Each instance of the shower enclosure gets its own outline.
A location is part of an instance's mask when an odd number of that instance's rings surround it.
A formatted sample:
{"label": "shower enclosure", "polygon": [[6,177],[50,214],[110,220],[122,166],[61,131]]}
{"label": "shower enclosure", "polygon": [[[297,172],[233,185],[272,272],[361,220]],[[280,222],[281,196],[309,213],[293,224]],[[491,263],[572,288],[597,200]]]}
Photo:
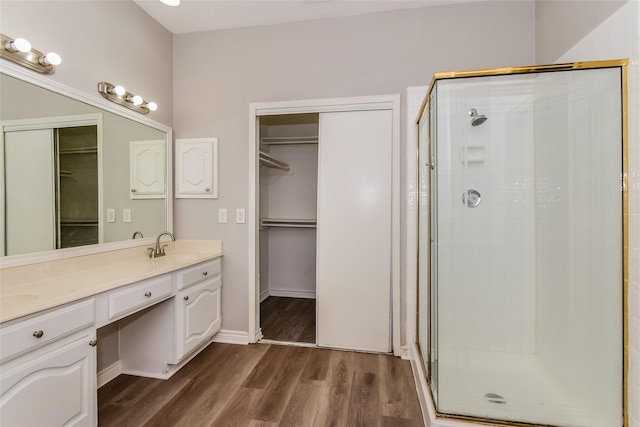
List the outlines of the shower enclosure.
{"label": "shower enclosure", "polygon": [[626,354],[625,313],[628,272],[626,162],[626,60],[444,73],[435,74],[418,119],[418,205],[418,348],[438,416],[480,421],[580,427],[619,427],[625,425]]}

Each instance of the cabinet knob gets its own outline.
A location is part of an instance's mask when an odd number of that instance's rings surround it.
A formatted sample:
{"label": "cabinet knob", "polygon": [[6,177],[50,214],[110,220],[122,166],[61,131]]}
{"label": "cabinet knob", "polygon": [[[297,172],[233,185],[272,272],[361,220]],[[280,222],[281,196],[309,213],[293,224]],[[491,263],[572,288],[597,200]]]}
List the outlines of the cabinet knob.
{"label": "cabinet knob", "polygon": [[209,188],[205,188],[205,192],[210,192],[210,189]]}
{"label": "cabinet knob", "polygon": [[41,330],[40,330],[33,332],[33,336],[36,338],[41,338],[44,334],[45,333]]}
{"label": "cabinet knob", "polygon": [[146,297],[151,297],[152,293],[151,292],[147,292],[143,295]]}
{"label": "cabinet knob", "polygon": [[133,187],[131,190],[132,193],[135,193],[136,191],[135,187],[134,189]]}
{"label": "cabinet knob", "polygon": [[184,298],[184,301],[188,301],[189,300],[189,296],[184,296],[183,300]]}
{"label": "cabinet knob", "polygon": [[207,270],[206,272],[205,270],[202,274],[205,276],[209,275],[208,274]]}
{"label": "cabinet knob", "polygon": [[95,347],[97,344],[97,339],[93,339],[95,340],[91,340],[89,343],[90,346]]}

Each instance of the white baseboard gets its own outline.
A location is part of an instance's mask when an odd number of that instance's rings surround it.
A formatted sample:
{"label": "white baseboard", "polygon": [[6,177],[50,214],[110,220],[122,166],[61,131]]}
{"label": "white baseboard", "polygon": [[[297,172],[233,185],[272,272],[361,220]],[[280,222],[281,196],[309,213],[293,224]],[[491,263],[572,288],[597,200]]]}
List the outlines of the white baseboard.
{"label": "white baseboard", "polygon": [[120,360],[118,360],[111,365],[101,371],[97,373],[97,389],[105,385],[114,379],[122,373],[122,366]]}
{"label": "white baseboard", "polygon": [[261,303],[267,298],[270,296],[268,288],[267,290],[262,291],[260,295],[260,303]]}
{"label": "white baseboard", "polygon": [[212,342],[223,343],[234,344],[249,345],[249,337],[248,332],[242,331],[221,330],[213,337]]}
{"label": "white baseboard", "polygon": [[406,346],[402,346],[400,349],[399,356],[404,360],[411,360],[412,358],[412,354],[411,349]]}
{"label": "white baseboard", "polygon": [[301,298],[314,299],[316,298],[316,294],[315,290],[311,291],[307,290],[301,290],[279,289],[275,289],[271,288],[267,291],[269,296],[284,297],[297,298]]}

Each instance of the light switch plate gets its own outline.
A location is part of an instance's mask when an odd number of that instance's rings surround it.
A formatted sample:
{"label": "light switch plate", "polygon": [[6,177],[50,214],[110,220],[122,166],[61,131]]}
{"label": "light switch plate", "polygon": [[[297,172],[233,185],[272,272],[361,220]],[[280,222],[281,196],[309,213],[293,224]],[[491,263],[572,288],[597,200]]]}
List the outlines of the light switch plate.
{"label": "light switch plate", "polygon": [[227,209],[223,208],[222,208],[218,210],[218,223],[227,223]]}
{"label": "light switch plate", "polygon": [[240,224],[244,224],[245,222],[245,209],[241,208],[237,208],[239,209],[236,209],[236,223]]}
{"label": "light switch plate", "polygon": [[132,221],[131,216],[131,209],[123,209],[122,216],[123,214],[122,219],[124,223],[129,223]]}
{"label": "light switch plate", "polygon": [[115,209],[107,209],[107,222],[110,223],[114,223],[116,222],[115,213]]}

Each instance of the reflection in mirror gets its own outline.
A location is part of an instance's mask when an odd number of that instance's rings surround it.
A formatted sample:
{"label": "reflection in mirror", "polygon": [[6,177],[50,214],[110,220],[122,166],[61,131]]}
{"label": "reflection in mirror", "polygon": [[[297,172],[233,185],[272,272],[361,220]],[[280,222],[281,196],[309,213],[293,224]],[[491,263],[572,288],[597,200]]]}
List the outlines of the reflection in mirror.
{"label": "reflection in mirror", "polygon": [[[5,74],[0,74],[0,201],[1,208],[0,239],[1,255],[16,255],[67,247],[129,240],[137,230],[149,238],[171,228],[167,221],[166,172],[167,134],[163,131],[48,90]],[[164,170],[159,175],[156,164],[152,174],[161,180],[161,193],[151,198],[131,198],[130,163],[131,141],[164,141],[158,154],[164,161]]]}

